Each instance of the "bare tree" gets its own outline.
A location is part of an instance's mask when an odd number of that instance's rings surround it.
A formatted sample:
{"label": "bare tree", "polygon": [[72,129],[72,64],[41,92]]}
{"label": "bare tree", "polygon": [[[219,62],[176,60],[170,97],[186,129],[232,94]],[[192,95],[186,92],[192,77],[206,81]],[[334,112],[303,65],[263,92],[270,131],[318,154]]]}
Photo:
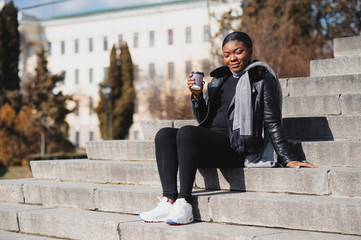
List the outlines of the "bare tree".
{"label": "bare tree", "polygon": [[182,90],[171,89],[165,90],[159,88],[158,85],[154,85],[151,89],[153,89],[149,92],[148,101],[148,108],[152,114],[153,118],[161,120],[168,119],[180,120],[189,119],[193,119],[194,117],[191,108],[190,95],[188,91]]}

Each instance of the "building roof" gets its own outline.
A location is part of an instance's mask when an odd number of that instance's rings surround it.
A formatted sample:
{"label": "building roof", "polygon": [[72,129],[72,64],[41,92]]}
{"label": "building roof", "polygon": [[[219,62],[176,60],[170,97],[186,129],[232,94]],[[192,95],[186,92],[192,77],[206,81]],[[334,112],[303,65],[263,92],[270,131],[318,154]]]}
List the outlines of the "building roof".
{"label": "building roof", "polygon": [[65,15],[46,19],[42,19],[43,21],[52,20],[58,20],[71,18],[84,17],[97,15],[102,14],[120,12],[124,11],[141,9],[146,8],[152,8],[161,6],[172,5],[183,3],[200,2],[204,2],[209,0],[169,0],[163,2],[157,3],[153,3],[136,5],[132,5],[124,7],[108,9],[104,9],[96,11],[87,12],[75,14]]}

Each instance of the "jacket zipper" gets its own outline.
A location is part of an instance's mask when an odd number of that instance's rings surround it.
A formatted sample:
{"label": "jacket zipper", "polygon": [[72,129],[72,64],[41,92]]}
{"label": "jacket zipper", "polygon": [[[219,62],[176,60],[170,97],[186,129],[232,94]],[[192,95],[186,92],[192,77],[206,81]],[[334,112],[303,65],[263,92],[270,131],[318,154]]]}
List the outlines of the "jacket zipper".
{"label": "jacket zipper", "polygon": [[206,120],[209,114],[210,109],[211,101],[209,101],[208,106],[207,113],[205,117],[202,122],[199,123],[199,125],[203,124]]}

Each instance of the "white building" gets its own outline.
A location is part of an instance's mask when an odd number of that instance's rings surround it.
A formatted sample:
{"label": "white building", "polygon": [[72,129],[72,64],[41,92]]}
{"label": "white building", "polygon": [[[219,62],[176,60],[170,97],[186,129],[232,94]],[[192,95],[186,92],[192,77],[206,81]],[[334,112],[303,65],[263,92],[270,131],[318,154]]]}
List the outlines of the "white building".
{"label": "white building", "polygon": [[97,106],[98,99],[99,85],[105,78],[109,61],[110,51],[114,43],[118,47],[124,40],[128,44],[135,68],[137,100],[137,108],[133,118],[134,122],[129,137],[131,139],[142,138],[142,133],[139,121],[153,118],[146,105],[146,98],[142,98],[142,94],[152,85],[157,84],[167,88],[186,89],[186,77],[193,69],[208,72],[216,60],[212,53],[212,48],[215,43],[219,49],[220,42],[210,41],[211,34],[218,30],[217,20],[209,13],[225,13],[231,8],[240,10],[240,0],[217,1],[197,0],[181,0],[176,2],[147,5],[62,17],[38,22],[25,18],[20,21],[23,43],[23,60],[22,76],[26,78],[33,70],[36,62],[33,49],[37,48],[36,41],[40,41],[48,52],[48,68],[53,73],[59,73],[64,71],[66,75],[64,83],[59,88],[66,94],[72,94],[79,107],[77,112],[69,115],[67,119],[70,126],[69,139],[79,147],[83,148],[87,140],[97,140],[101,138],[98,126],[99,122],[93,108]]}

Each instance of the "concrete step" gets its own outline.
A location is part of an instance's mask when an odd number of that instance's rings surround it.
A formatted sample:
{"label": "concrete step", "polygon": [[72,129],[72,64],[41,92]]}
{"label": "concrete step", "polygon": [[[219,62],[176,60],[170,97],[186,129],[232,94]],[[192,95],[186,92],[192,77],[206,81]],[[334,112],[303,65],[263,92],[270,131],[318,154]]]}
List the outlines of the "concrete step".
{"label": "concrete step", "polygon": [[361,74],[354,74],[352,75],[341,75],[329,76],[307,77],[280,79],[283,92],[283,98],[288,96],[292,97],[311,96],[329,95],[350,94],[361,94]]}
{"label": "concrete step", "polygon": [[360,74],[361,72],[361,56],[354,56],[350,57],[338,58],[333,59],[311,60],[310,65],[310,77],[325,76],[341,75]]}
{"label": "concrete step", "polygon": [[[313,141],[322,141],[345,140],[361,140],[361,118],[360,114],[355,116],[322,116],[316,117],[287,117],[283,119],[284,128],[288,139],[292,140]],[[176,120],[173,125],[175,127],[180,127],[186,125],[197,125],[197,122],[194,120]],[[154,139],[155,133],[159,130],[154,128],[154,135],[149,137],[149,139]],[[355,108],[360,105],[358,103]],[[160,122],[163,120],[159,120]]]}
{"label": "concrete step", "polygon": [[88,160],[84,159],[82,160],[61,160],[35,161],[31,162],[31,167],[34,178],[38,179],[62,181],[85,182],[89,182],[123,184],[155,185],[159,185],[159,177],[155,162],[125,161]]}
{"label": "concrete step", "polygon": [[306,240],[356,240],[360,240],[361,237],[357,236],[333,234],[321,233],[302,231],[264,228],[232,225],[226,224],[204,223],[197,222],[197,223],[184,226],[170,227],[165,224],[145,224],[137,222],[125,224],[122,230],[122,235],[127,240],[150,239],[162,239],[177,240],[192,239],[197,240],[201,239],[214,240],[252,240]]}
{"label": "concrete step", "polygon": [[[124,140],[108,140],[106,141],[90,141],[86,143],[86,152],[89,159],[93,159],[116,160],[120,159],[135,160],[146,161],[155,159],[155,151],[154,146],[151,141]],[[155,121],[161,123],[162,125],[162,121]],[[156,132],[152,135],[154,136]]]}
{"label": "concrete step", "polygon": [[283,103],[283,117],[304,116],[310,117],[311,116],[319,116],[340,115],[345,116],[343,115],[360,116],[361,114],[361,94],[344,94],[340,95],[339,94],[335,95],[312,96],[300,97],[285,97]]}
{"label": "concrete step", "polygon": [[141,121],[142,129],[144,136],[144,140],[154,140],[154,138],[159,129],[166,127],[170,127],[179,128],[186,125],[190,125],[197,126],[198,122],[194,119],[190,120],[147,120]]}
{"label": "concrete step", "polygon": [[[357,94],[345,94],[341,101],[343,101],[340,107],[344,108],[347,115],[345,116],[316,116],[294,117],[287,117],[283,118],[284,127],[286,134],[289,139],[309,141],[321,141],[340,140],[344,139],[351,140],[361,140],[361,115],[357,115],[360,110],[359,95]],[[88,142],[87,149],[88,158],[95,159],[100,159],[115,160],[120,158],[116,156],[127,156],[130,152],[125,153],[119,152],[117,148],[121,143],[118,141],[113,141],[114,145],[107,147],[107,143],[101,142]],[[158,127],[156,127],[151,130],[148,129],[148,135],[145,135],[148,140],[153,140],[157,132],[162,126],[162,120],[153,120],[153,126],[158,123]],[[181,127],[185,125],[198,125],[196,120],[180,120],[176,121],[173,121],[174,124],[168,127]],[[290,106],[286,105],[287,110],[296,114],[296,112]],[[143,154],[143,149],[135,149],[135,153]],[[106,153],[102,153],[102,149],[106,148],[107,149]],[[149,154],[142,157],[146,160]],[[346,106],[346,104],[354,104],[354,106]],[[332,109],[332,107],[324,106],[327,109]],[[95,146],[98,149],[92,150]],[[142,126],[146,129],[146,124]],[[130,141],[126,141],[123,145]],[[307,108],[305,105],[303,109]]]}
{"label": "concrete step", "polygon": [[[361,161],[361,141],[352,141],[348,140],[344,141],[326,141],[306,142],[295,142],[294,144],[300,153],[300,155],[305,155],[305,158],[319,166],[338,167],[351,167],[358,166]],[[92,142],[92,147],[88,147],[89,159],[106,160],[100,152],[107,150],[107,154],[111,160],[122,161],[137,161],[138,153],[120,156],[115,153],[125,151],[132,152],[133,150],[122,149],[124,146],[121,140],[118,145],[119,149],[114,150],[114,154],[106,147],[104,148],[100,147],[106,145],[107,141],[97,145],[97,142]],[[127,148],[140,149],[138,145],[142,146],[147,145],[147,148],[144,149],[142,154],[146,154],[148,152],[148,161],[155,162],[154,141],[138,141],[132,141],[131,144],[126,144]],[[39,174],[44,174],[50,179],[53,173],[54,178],[59,174],[67,174],[65,173],[56,173],[51,168],[45,169],[40,173],[33,171],[37,170],[34,168],[32,173]],[[77,175],[80,172],[74,172],[78,166],[73,166],[73,170],[66,170],[72,172],[74,181],[78,179]],[[89,167],[87,171],[92,172],[91,177],[93,178],[97,176],[98,168],[93,169]],[[109,172],[114,170],[110,168],[101,170]],[[110,179],[106,181],[112,182],[117,181],[114,179]],[[87,179],[87,176],[82,176],[81,179]],[[329,138],[332,140],[332,136],[330,133]],[[71,163],[71,160],[65,160]],[[34,165],[35,161],[31,163]],[[124,173],[128,176],[130,174]],[[321,127],[325,128],[322,124]]]}
{"label": "concrete step", "polygon": [[361,141],[327,141],[323,142],[301,142],[301,148],[306,157],[307,160],[319,166],[326,167],[353,167],[360,166],[361,160]]}
{"label": "concrete step", "polygon": [[[135,221],[139,218],[136,216],[105,213],[100,213],[89,211],[62,209],[58,209],[16,204],[18,205],[0,204],[0,213],[5,221],[12,222],[15,228],[20,229],[21,233],[49,236],[54,236],[60,238],[86,240],[94,239],[95,240],[103,239],[112,240],[120,240],[119,224],[123,223]],[[4,226],[0,226],[1,229],[6,230],[11,230]]]}
{"label": "concrete step", "polygon": [[[113,240],[165,239],[178,240],[182,239],[196,240],[200,239],[219,240],[229,239],[280,240],[292,239],[297,240],[306,239],[313,240],[317,240],[321,239],[326,240],[359,240],[361,237],[348,235],[326,233],[266,228],[201,222],[197,222],[187,225],[173,227],[163,223],[147,224],[139,220],[137,216],[132,216],[121,214],[115,214],[99,212],[93,212],[65,209],[54,209],[32,206],[25,211],[20,205],[0,204],[0,215],[4,212],[13,212],[13,215],[7,215],[4,221],[12,221],[19,215],[18,227],[23,232],[82,240],[93,240],[106,239]],[[18,238],[1,238],[1,236],[6,236],[16,233],[11,233],[0,231],[0,238],[5,240],[9,239],[13,240]],[[33,238],[27,234],[28,238],[19,238],[20,239],[39,240],[53,239],[51,238]]]}
{"label": "concrete step", "polygon": [[[356,196],[361,198],[361,189],[358,187],[361,183],[361,168],[320,168],[314,169],[264,168],[246,168],[224,169],[199,169],[196,175],[195,187],[205,189],[216,189],[248,191],[273,192],[318,195]],[[67,161],[41,161],[32,163],[33,174],[35,179],[40,180],[49,180],[82,182],[103,183],[160,186],[160,182],[157,168],[155,163],[135,162],[117,162],[77,160],[71,160]],[[22,202],[23,198],[27,198],[24,194],[32,192],[36,190],[27,191],[30,185],[38,185],[43,186],[41,181],[10,180],[0,182],[0,188],[3,192],[10,193],[5,196],[15,202]]]}
{"label": "concrete step", "polygon": [[334,52],[334,56],[335,58],[344,57],[361,56],[361,36],[352,36],[354,37],[336,38],[333,40],[334,46],[333,45]]}
{"label": "concrete step", "polygon": [[[53,238],[40,236],[25,234],[15,232],[1,231],[0,232],[0,239],[3,240],[62,240],[63,239],[58,238]],[[63,240],[66,240],[64,238]]]}
{"label": "concrete step", "polygon": [[[298,230],[330,232],[334,233],[351,234],[361,236],[361,202],[359,198],[321,196],[313,196],[271,193],[244,192],[212,191],[196,190],[192,204],[194,208],[195,219],[210,222],[236,224],[252,226],[293,229]],[[117,228],[116,221],[134,221],[138,216],[127,216],[126,220],[120,215],[109,215],[107,221],[98,218],[97,212],[91,211],[81,211],[71,212],[67,209],[51,209],[43,207],[36,211],[17,211],[21,232],[50,236],[56,236],[66,238],[85,239],[84,236],[80,237],[61,235],[64,231],[54,234],[50,232],[60,228],[53,229],[48,223],[55,220],[59,225],[72,224],[73,228],[68,228],[68,232],[82,232],[89,227],[88,218],[94,223],[100,223],[97,228],[93,227],[88,236],[95,234],[100,239],[115,239],[114,235]],[[156,197],[161,193],[159,188],[138,186],[108,185],[96,189],[93,199],[95,203],[94,210],[113,212],[124,214],[138,214],[154,207],[157,203]],[[33,202],[47,206],[60,204],[60,199],[66,199],[62,195],[71,193],[56,191],[55,195],[45,191],[41,194],[34,192],[37,196]],[[85,196],[78,195],[67,199],[79,204],[76,208],[87,209]],[[101,228],[107,229],[108,237],[100,238]],[[2,214],[3,220],[9,214],[7,210],[7,214]],[[58,211],[64,219],[58,219]],[[81,226],[74,227],[80,222]],[[18,222],[13,219],[14,225]],[[16,219],[16,213],[12,212]],[[31,230],[36,227],[37,231]],[[43,216],[45,211],[47,215]]]}
{"label": "concrete step", "polygon": [[289,140],[314,141],[323,141],[346,140],[352,141],[355,140],[361,140],[361,116],[323,116],[319,117],[292,117],[283,119],[283,126],[285,130],[286,135]]}

